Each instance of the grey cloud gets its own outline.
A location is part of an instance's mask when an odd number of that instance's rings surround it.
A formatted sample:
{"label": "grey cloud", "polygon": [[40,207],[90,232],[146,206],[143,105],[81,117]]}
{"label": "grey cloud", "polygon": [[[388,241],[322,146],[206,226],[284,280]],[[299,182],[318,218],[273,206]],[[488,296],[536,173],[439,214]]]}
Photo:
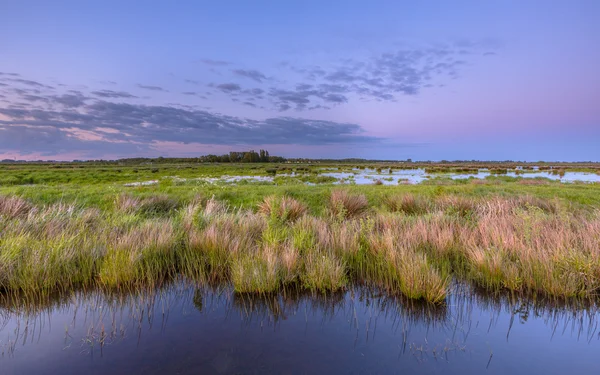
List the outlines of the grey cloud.
{"label": "grey cloud", "polygon": [[187,79],[185,79],[185,82],[188,83],[198,85],[201,83],[195,80]]}
{"label": "grey cloud", "polygon": [[[465,60],[481,54],[481,49],[488,51],[493,48],[489,42],[463,40],[456,43],[409,49],[406,48],[373,56],[362,60],[352,59],[341,59],[335,66],[327,67],[319,65],[303,67],[297,67],[287,63],[278,65],[291,70],[301,76],[300,81],[290,86],[274,80],[277,84],[266,92],[243,90],[236,82],[213,86],[230,95],[233,101],[250,101],[266,99],[276,110],[283,111],[291,109],[300,110],[323,108],[348,102],[352,96],[362,100],[397,101],[402,95],[411,96],[419,95],[421,91],[435,87],[443,87],[449,82],[460,77],[461,71],[469,63]],[[252,79],[262,84],[267,78],[265,74],[255,70],[234,69],[233,73],[238,76]]]}
{"label": "grey cloud", "polygon": [[7,72],[0,72],[0,76],[9,76],[16,77],[20,76],[20,74]]}
{"label": "grey cloud", "polygon": [[18,78],[10,78],[6,80],[8,81],[34,87],[50,89],[54,89],[54,87],[30,80]]}
{"label": "grey cloud", "polygon": [[85,101],[87,98],[81,94],[66,94],[59,96],[53,96],[51,97],[54,102],[62,105],[68,108],[75,108],[84,106],[86,104]]}
{"label": "grey cloud", "polygon": [[256,70],[250,70],[237,69],[231,71],[236,75],[248,78],[260,83],[267,79],[267,77],[262,73]]}
{"label": "grey cloud", "polygon": [[137,87],[148,90],[153,91],[168,92],[168,90],[158,86],[146,85],[138,84]]}
{"label": "grey cloud", "polygon": [[310,84],[299,84],[296,86],[296,90],[302,91],[304,90],[308,90],[312,88],[314,86]]}
{"label": "grey cloud", "polygon": [[135,96],[129,93],[121,91],[105,90],[100,90],[98,91],[92,91],[91,94],[99,97],[106,98],[137,98],[137,96]]}
{"label": "grey cloud", "polygon": [[229,93],[242,90],[241,89],[241,87],[239,84],[231,83],[223,83],[225,84],[220,84],[213,86],[220,90],[224,92]]}
{"label": "grey cloud", "polygon": [[[417,95],[424,89],[431,87],[443,85],[445,80],[458,78],[462,67],[468,63],[464,59],[467,55],[471,55],[482,48],[494,48],[494,42],[480,42],[460,41],[455,46],[447,45],[417,49],[402,49],[394,52],[384,53],[362,61],[358,61],[350,59],[342,60],[337,67],[329,69],[320,66],[304,68],[291,67],[291,69],[300,74],[308,81],[317,82],[316,86],[312,84],[304,83],[297,84],[294,93],[286,92],[285,96],[279,95],[282,90],[272,91],[274,103],[282,109],[281,102],[290,104],[298,100],[289,100],[299,96],[320,102],[341,103],[348,102],[348,95],[357,95],[361,98],[388,101],[397,101],[397,95]],[[296,105],[296,109],[315,108],[303,102],[300,106]]]}
{"label": "grey cloud", "polygon": [[231,63],[226,61],[209,59],[202,59],[201,62],[207,65],[214,66],[224,66],[231,65]]}
{"label": "grey cloud", "polygon": [[264,93],[264,90],[263,90],[259,88],[256,88],[252,89],[248,89],[243,91],[244,94],[256,96],[261,95]]}
{"label": "grey cloud", "polygon": [[[53,154],[64,152],[89,150],[97,155],[107,152],[139,152],[141,145],[151,145],[155,142],[166,141],[186,143],[192,142],[227,145],[288,144],[322,145],[335,144],[359,144],[379,142],[378,138],[366,136],[360,126],[353,124],[311,120],[289,117],[281,117],[262,120],[253,120],[213,113],[187,106],[157,106],[111,102],[100,100],[89,101],[86,96],[74,94],[39,96],[46,108],[33,108],[29,106],[10,108],[0,108],[0,113],[9,120],[0,120],[1,145],[4,149],[18,145],[20,153],[39,152]],[[92,141],[78,136],[77,130],[98,133],[104,139]],[[306,100],[288,93],[290,103],[306,104]],[[116,132],[97,132],[97,128],[112,128]],[[239,101],[244,105],[256,107],[251,101]],[[61,103],[63,110],[57,110],[52,103]],[[290,104],[279,103],[282,110]],[[340,98],[328,98],[335,101]],[[284,92],[277,95],[285,96]]]}
{"label": "grey cloud", "polygon": [[61,129],[48,126],[39,127],[35,126],[9,125],[0,123],[0,149],[5,150],[13,150],[24,156],[35,153],[43,156],[50,157],[66,153],[75,152],[81,153],[83,157],[92,158],[98,158],[107,154],[130,155],[134,155],[148,151],[148,145],[118,143],[112,142],[83,140],[73,136],[68,132]]}
{"label": "grey cloud", "polygon": [[48,103],[50,102],[48,98],[36,95],[26,94],[24,94],[20,97],[24,100],[35,103],[35,102],[39,102]]}
{"label": "grey cloud", "polygon": [[197,94],[196,92],[182,92],[183,95],[194,96],[198,95]]}

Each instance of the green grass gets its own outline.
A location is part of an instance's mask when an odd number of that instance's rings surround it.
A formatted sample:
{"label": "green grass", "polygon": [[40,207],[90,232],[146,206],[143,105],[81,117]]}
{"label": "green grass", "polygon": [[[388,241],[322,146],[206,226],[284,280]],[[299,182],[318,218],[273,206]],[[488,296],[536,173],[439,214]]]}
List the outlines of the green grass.
{"label": "green grass", "polygon": [[[39,185],[0,185],[0,292],[19,291],[28,294],[67,290],[94,285],[110,289],[159,284],[180,274],[206,282],[231,283],[238,293],[270,293],[287,287],[321,293],[339,290],[355,283],[373,285],[406,297],[438,304],[445,300],[452,277],[494,291],[504,290],[562,298],[596,298],[600,289],[600,186],[596,184],[524,183],[520,180],[501,176],[478,182],[435,179],[424,185],[352,185],[341,188],[326,184],[309,186],[285,178],[276,183],[179,185],[168,178],[153,186],[125,187],[122,183],[171,176],[267,175],[266,165],[98,166],[67,165],[62,167],[20,165],[0,168],[0,180],[32,175]],[[271,166],[278,173],[313,173],[317,166]]]}

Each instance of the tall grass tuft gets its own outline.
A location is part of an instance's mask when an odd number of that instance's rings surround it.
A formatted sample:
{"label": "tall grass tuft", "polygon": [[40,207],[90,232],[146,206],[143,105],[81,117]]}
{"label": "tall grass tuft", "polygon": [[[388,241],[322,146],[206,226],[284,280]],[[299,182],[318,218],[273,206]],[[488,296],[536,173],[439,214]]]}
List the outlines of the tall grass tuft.
{"label": "tall grass tuft", "polygon": [[294,222],[306,214],[308,209],[306,205],[290,197],[285,196],[279,197],[273,195],[267,196],[259,206],[259,212],[269,217],[275,216],[284,222]]}
{"label": "tall grass tuft", "polygon": [[310,253],[305,258],[304,265],[305,269],[301,277],[303,286],[312,291],[326,292],[329,291],[336,291],[344,288],[347,282],[346,271],[344,263],[339,259],[331,254],[327,253]]}
{"label": "tall grass tuft", "polygon": [[344,190],[335,190],[331,192],[329,204],[329,209],[333,216],[339,220],[344,220],[344,219],[360,217],[367,213],[368,207],[368,201],[365,195],[361,194],[351,194]]}
{"label": "tall grass tuft", "polygon": [[237,257],[233,260],[231,268],[231,280],[236,292],[249,293],[267,293],[276,291],[280,285],[280,263],[277,257],[275,250],[269,248],[257,253],[244,254]]}
{"label": "tall grass tuft", "polygon": [[26,216],[33,208],[33,206],[23,198],[16,196],[12,196],[0,195],[0,215],[8,219],[13,219]]}
{"label": "tall grass tuft", "polygon": [[422,215],[429,211],[429,204],[424,198],[416,196],[412,194],[403,194],[399,195],[386,196],[383,201],[385,206],[392,212],[401,212],[407,215]]}
{"label": "tall grass tuft", "polygon": [[140,226],[133,227],[122,233],[114,233],[110,241],[106,256],[101,264],[99,272],[99,280],[101,284],[110,287],[117,287],[126,286],[140,282],[155,284],[159,283],[167,277],[173,274],[175,270],[178,241],[178,234],[171,220],[148,220]]}
{"label": "tall grass tuft", "polygon": [[156,217],[167,216],[175,212],[180,207],[180,203],[178,200],[167,195],[158,195],[142,198],[135,197],[128,194],[121,194],[116,197],[115,204],[116,209],[121,212],[131,214],[137,214],[148,217]]}

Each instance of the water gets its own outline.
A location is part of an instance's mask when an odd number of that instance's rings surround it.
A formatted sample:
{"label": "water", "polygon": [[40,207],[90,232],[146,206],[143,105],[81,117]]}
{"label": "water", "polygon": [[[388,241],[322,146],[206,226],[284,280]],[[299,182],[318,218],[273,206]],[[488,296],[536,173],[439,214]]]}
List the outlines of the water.
{"label": "water", "polygon": [[593,308],[559,306],[506,297],[493,297],[459,286],[454,289],[445,306],[434,307],[387,296],[376,291],[358,288],[330,296],[291,293],[261,298],[236,295],[229,288],[217,289],[200,288],[181,282],[154,292],[110,296],[100,292],[78,293],[60,297],[43,305],[29,305],[28,311],[8,301],[2,301],[0,307],[0,374],[85,374],[242,373],[246,374],[379,373],[511,374],[558,373],[597,374],[600,370],[597,358],[600,347],[597,310]]}
{"label": "water", "polygon": [[[321,168],[320,176],[332,177],[338,180],[334,184],[349,184],[366,185],[373,184],[378,181],[385,185],[395,185],[404,183],[411,184],[418,184],[429,179],[438,177],[456,179],[483,179],[495,175],[483,168],[476,173],[427,173],[423,168],[392,170],[391,174],[388,169],[384,169],[379,172],[375,169],[361,169],[355,168],[350,171],[331,171],[338,168]],[[527,179],[534,178],[540,178],[567,183],[579,182],[600,183],[600,175],[592,173],[568,171],[562,176],[546,171],[540,171],[538,167],[534,167],[534,169],[525,171],[518,168],[519,174],[515,171],[508,171],[497,176],[519,177]],[[166,177],[176,184],[229,184],[234,185],[242,183],[274,183],[274,176],[258,176],[244,175],[236,176],[224,175],[219,177],[181,178],[176,176]],[[133,187],[159,184],[158,180],[125,183],[124,186]],[[300,172],[293,172],[276,175],[280,177],[299,177],[304,175]],[[316,183],[304,182],[308,185],[313,185]]]}
{"label": "water", "polygon": [[[416,169],[394,170],[390,174],[388,168],[379,172],[375,169],[353,169],[352,172],[325,172],[320,175],[337,178],[339,183],[351,183],[359,185],[372,184],[378,181],[385,185],[395,185],[401,183],[417,184],[432,178],[443,177],[454,179],[484,179],[493,175],[487,170],[480,170],[476,173],[427,173],[423,168]],[[568,183],[579,182],[600,183],[600,175],[592,173],[568,171],[562,176],[546,171],[533,170],[535,171],[521,171],[517,174],[514,170],[497,176],[502,176],[527,178],[541,178]]]}

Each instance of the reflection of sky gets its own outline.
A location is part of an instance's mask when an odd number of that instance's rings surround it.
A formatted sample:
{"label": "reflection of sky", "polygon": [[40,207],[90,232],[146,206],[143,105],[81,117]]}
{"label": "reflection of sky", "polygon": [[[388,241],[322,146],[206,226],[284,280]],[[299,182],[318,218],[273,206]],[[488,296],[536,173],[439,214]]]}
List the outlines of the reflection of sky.
{"label": "reflection of sky", "polygon": [[[141,296],[108,301],[100,295],[77,298],[36,315],[18,318],[7,310],[0,310],[8,322],[0,331],[4,342],[18,340],[13,352],[0,359],[4,373],[101,373],[109,370],[115,374],[136,372],[153,373],[228,373],[243,372],[280,373],[293,369],[293,373],[349,373],[440,372],[454,374],[476,374],[484,372],[489,361],[488,372],[494,374],[566,373],[594,373],[599,342],[595,330],[597,314],[593,312],[563,310],[542,305],[535,307],[518,300],[510,307],[505,300],[459,293],[450,298],[446,306],[435,308],[370,294],[355,290],[339,297],[305,296],[298,299],[291,296],[259,298],[235,296],[226,291],[215,294],[178,286],[164,291],[152,301]],[[108,335],[102,348],[99,342],[102,326]],[[578,359],[566,361],[565,357]]]}
{"label": "reflection of sky", "polygon": [[[600,8],[598,1],[548,2],[468,2],[401,4],[393,1],[375,6],[357,2],[202,2],[182,1],[175,4],[63,1],[56,3],[29,0],[5,3],[0,14],[1,73],[16,73],[20,76],[0,75],[0,158],[60,159],[131,156],[187,156],[263,147],[283,156],[351,157],[428,160],[481,159],[506,160],[600,160],[600,107],[596,104],[600,93],[600,48],[600,25],[595,21]],[[363,132],[352,131],[355,141],[350,143],[337,129],[326,133],[309,130],[292,121],[281,128],[254,128],[254,135],[237,138],[230,122],[213,134],[222,118],[190,119],[178,111],[168,114],[173,127],[157,113],[157,105],[259,121],[283,116],[358,125]],[[90,112],[93,100],[149,106],[152,111],[143,118],[110,110],[97,114],[101,118],[74,121],[60,111]],[[5,111],[10,108],[43,109],[36,122]],[[78,107],[75,101],[74,91],[91,98]]]}
{"label": "reflection of sky", "polygon": [[[351,172],[325,172],[320,175],[333,177],[345,183],[352,183],[360,185],[368,184],[372,184],[376,181],[380,181],[385,185],[392,185],[404,182],[413,183],[420,183],[430,178],[443,177],[448,177],[454,179],[467,179],[471,178],[480,179],[484,179],[495,174],[485,171],[480,171],[476,173],[428,173],[423,169],[416,169],[394,170],[390,173],[388,169],[384,169],[380,172],[373,169],[364,169]],[[521,178],[542,178],[570,183],[575,182],[600,182],[600,175],[586,172],[565,172],[563,176],[545,171],[529,171],[519,174],[510,171],[497,176],[503,176]]]}

